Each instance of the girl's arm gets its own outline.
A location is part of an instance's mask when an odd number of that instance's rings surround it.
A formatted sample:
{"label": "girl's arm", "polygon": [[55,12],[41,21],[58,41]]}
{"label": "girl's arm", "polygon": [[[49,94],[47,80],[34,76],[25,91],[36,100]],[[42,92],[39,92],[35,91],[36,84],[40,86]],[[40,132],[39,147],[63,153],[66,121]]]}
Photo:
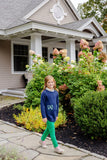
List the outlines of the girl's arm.
{"label": "girl's arm", "polygon": [[43,119],[47,118],[46,115],[45,105],[46,99],[46,95],[44,91],[43,91],[41,95],[41,111],[42,117]]}
{"label": "girl's arm", "polygon": [[56,101],[57,105],[57,113],[56,117],[58,117],[59,107],[59,94],[57,94],[57,103]]}

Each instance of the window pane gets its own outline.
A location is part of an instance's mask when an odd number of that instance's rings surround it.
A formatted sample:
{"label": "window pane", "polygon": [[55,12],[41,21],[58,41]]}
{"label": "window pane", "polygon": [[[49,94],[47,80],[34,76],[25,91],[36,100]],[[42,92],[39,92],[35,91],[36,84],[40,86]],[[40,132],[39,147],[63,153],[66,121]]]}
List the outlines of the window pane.
{"label": "window pane", "polygon": [[14,49],[13,52],[14,50],[14,71],[24,71],[27,69],[25,67],[28,63],[28,49],[29,51],[28,45],[23,45],[15,44],[13,45]]}
{"label": "window pane", "polygon": [[46,47],[42,47],[42,57],[46,60],[44,61],[48,61],[48,48]]}
{"label": "window pane", "polygon": [[14,59],[14,71],[25,71],[26,70],[25,66],[26,66],[27,63],[28,65],[28,58],[26,57],[19,56],[15,56]]}

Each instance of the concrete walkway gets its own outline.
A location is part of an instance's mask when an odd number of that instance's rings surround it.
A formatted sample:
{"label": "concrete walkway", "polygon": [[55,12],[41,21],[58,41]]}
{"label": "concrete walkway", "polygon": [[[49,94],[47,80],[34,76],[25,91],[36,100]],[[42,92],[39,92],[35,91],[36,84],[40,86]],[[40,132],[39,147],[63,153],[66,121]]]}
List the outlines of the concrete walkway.
{"label": "concrete walkway", "polygon": [[55,153],[54,152],[54,151],[50,138],[47,138],[46,142],[48,146],[47,150],[40,147],[39,142],[41,136],[42,135],[37,133],[28,131],[22,128],[7,122],[0,120],[0,146],[5,146],[5,147],[10,149],[11,147],[12,149],[14,148],[20,155],[24,157],[23,160],[26,158],[26,160],[107,160],[107,158],[103,156],[98,155],[82,149],[75,147],[77,146],[66,144],[59,142],[59,144],[65,151],[63,155],[59,155]]}

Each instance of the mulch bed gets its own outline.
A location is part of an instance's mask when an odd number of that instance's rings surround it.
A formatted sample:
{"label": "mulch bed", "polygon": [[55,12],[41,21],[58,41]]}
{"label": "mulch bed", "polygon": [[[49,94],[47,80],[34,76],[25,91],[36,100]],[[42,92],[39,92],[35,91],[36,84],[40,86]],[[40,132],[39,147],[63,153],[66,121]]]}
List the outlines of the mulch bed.
{"label": "mulch bed", "polygon": [[[68,116],[68,121],[65,125],[60,127],[56,129],[56,136],[57,140],[59,140],[65,143],[73,144],[74,145],[80,148],[82,148],[95,153],[102,155],[107,157],[107,139],[106,141],[104,140],[98,139],[100,140],[92,140],[87,136],[84,135],[80,129],[80,127],[76,124],[74,120],[73,115],[71,112]],[[8,122],[16,124],[16,123],[12,115],[14,114],[18,115],[17,114],[21,112],[17,109],[13,109],[13,106],[9,106],[11,107],[5,107],[0,110],[0,119],[5,121],[9,121]]]}

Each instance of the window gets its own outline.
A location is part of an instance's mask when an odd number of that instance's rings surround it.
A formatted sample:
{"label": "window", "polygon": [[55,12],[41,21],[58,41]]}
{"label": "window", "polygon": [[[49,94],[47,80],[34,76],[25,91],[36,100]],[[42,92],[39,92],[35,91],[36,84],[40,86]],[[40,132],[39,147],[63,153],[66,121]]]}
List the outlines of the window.
{"label": "window", "polygon": [[20,44],[22,45],[18,44],[13,44],[13,70],[16,71],[25,71],[26,70],[25,66],[29,63],[29,56],[28,58],[29,46],[27,45]]}
{"label": "window", "polygon": [[42,57],[46,60],[44,61],[48,61],[48,48],[46,47],[42,47]]}

